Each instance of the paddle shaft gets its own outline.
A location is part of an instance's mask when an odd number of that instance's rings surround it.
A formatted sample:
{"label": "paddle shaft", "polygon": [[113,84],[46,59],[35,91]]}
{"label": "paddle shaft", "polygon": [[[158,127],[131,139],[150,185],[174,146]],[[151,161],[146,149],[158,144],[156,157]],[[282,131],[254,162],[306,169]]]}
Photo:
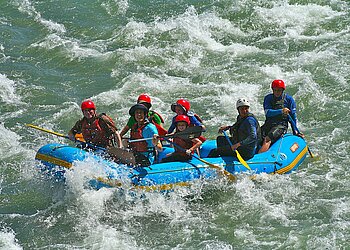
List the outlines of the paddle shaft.
{"label": "paddle shaft", "polygon": [[[300,132],[296,125],[296,124],[290,115],[291,114],[288,114],[288,118],[292,126],[293,131],[296,131],[299,135],[300,133]],[[309,147],[308,145],[307,147],[308,151],[310,156],[312,157],[310,158],[314,158],[314,156]],[[303,139],[305,140],[304,137]]]}
{"label": "paddle shaft", "polygon": [[[243,166],[249,170],[251,170],[251,169],[248,164],[244,160],[240,154],[237,149],[233,151],[236,152],[237,157],[240,162]],[[230,146],[230,147],[233,152],[232,147],[233,145],[228,136],[226,132],[227,131],[223,131],[223,133]]]}
{"label": "paddle shaft", "polygon": [[[194,126],[196,127],[189,127],[187,128],[183,131],[176,133],[172,135],[162,136],[157,137],[162,139],[178,137],[185,139],[187,139],[192,138],[192,139],[200,136],[202,131],[202,128],[198,126]],[[129,140],[130,143],[143,141],[152,140],[153,138],[154,137],[150,137],[148,138],[144,138]]]}
{"label": "paddle shaft", "polygon": [[[26,126],[36,129],[40,131],[41,131],[55,135],[63,138],[71,140],[72,139],[68,138],[70,137],[63,134],[49,130],[42,128],[32,124],[26,124]],[[106,151],[106,149],[102,147],[100,147],[96,145],[86,142],[76,139],[75,138],[74,142],[84,143],[90,147],[104,151]]]}
{"label": "paddle shaft", "polygon": [[[221,167],[206,161],[203,159],[193,154],[192,153],[192,157],[193,157],[198,160],[204,163],[210,167],[211,168],[215,169],[221,174],[228,178],[229,180],[234,181],[236,180],[236,177],[232,174],[223,168]],[[165,140],[176,147],[180,150],[184,152],[186,152],[186,149],[183,148],[177,144],[165,138]]]}

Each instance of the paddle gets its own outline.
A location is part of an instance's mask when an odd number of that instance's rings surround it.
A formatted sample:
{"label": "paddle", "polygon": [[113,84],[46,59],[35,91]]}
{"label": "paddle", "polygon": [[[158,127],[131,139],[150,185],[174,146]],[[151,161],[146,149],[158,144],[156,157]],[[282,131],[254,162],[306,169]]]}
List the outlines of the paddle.
{"label": "paddle", "polygon": [[[165,139],[168,138],[172,138],[176,137],[184,139],[191,139],[196,138],[200,136],[202,132],[202,127],[200,126],[195,126],[193,127],[189,127],[182,131],[175,134],[164,136],[160,136],[157,138],[161,138]],[[129,140],[130,143],[135,142],[150,140],[151,140],[154,138],[152,137],[148,138],[144,138],[132,140]]]}
{"label": "paddle", "polygon": [[[198,160],[209,166],[209,167],[214,169],[217,170],[218,173],[224,176],[230,180],[231,181],[235,181],[236,179],[236,177],[232,174],[223,168],[221,167],[206,161],[203,159],[193,154],[192,157],[193,157]],[[186,152],[186,149],[183,148],[177,144],[165,138],[164,138],[165,140],[176,147],[180,150],[184,152]]]}
{"label": "paddle", "polygon": [[[42,128],[32,124],[24,124],[28,127],[30,127],[41,131],[55,135],[60,137],[65,138],[70,140],[69,136],[56,132]],[[106,149],[90,143],[76,139],[73,141],[85,144],[92,148],[98,149],[104,151],[106,151]]]}
{"label": "paddle", "polygon": [[114,161],[118,163],[136,165],[136,160],[134,155],[133,152],[126,149],[120,148],[111,147],[107,149],[107,153],[112,157],[114,158]]}
{"label": "paddle", "polygon": [[233,145],[228,136],[226,132],[227,131],[222,131],[225,137],[229,144],[232,151],[235,152],[236,152],[237,157],[239,161],[243,166],[249,170],[251,170],[251,169],[244,159],[242,157],[238,151],[237,149],[233,151],[232,149],[232,145]]}
{"label": "paddle", "polygon": [[[107,149],[87,142],[76,139],[75,138],[75,142],[84,143],[88,145],[89,147],[101,150],[106,152],[112,157],[119,160],[120,163],[126,164],[130,164],[135,165],[136,163],[135,157],[133,153],[127,150],[120,148],[111,147]],[[56,132],[42,128],[32,124],[25,124],[26,126],[45,132],[64,138],[68,139],[70,140],[69,136]]]}
{"label": "paddle", "polygon": [[[288,114],[288,118],[292,126],[292,127],[294,134],[296,131],[299,135],[300,133],[300,132],[296,125],[296,124],[290,115],[291,114]],[[311,158],[314,158],[315,157],[313,153],[311,151],[309,147],[307,146],[308,151]],[[303,139],[306,141],[304,137]]]}

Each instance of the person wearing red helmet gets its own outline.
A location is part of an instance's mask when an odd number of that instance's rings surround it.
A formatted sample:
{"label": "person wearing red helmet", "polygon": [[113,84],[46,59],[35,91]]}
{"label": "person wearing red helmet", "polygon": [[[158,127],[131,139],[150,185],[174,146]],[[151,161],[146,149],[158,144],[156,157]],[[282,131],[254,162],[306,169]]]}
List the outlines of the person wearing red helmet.
{"label": "person wearing red helmet", "polygon": [[[158,132],[158,134],[162,136],[166,134],[167,131],[163,128],[163,126],[164,120],[160,114],[155,111],[149,109],[152,107],[150,95],[144,93],[138,96],[137,102],[138,104],[142,104],[147,107],[149,111],[147,116],[149,121],[154,124],[157,128]],[[135,118],[132,116],[130,116],[129,120],[120,133],[121,136],[124,136],[136,122]]]}
{"label": "person wearing red helmet", "polygon": [[93,101],[89,100],[84,100],[81,105],[81,109],[83,114],[83,118],[77,121],[73,127],[68,133],[69,138],[73,141],[75,141],[75,135],[81,133],[85,141],[94,145],[105,148],[116,146],[121,148],[121,139],[114,122],[111,118],[104,113],[100,114],[96,114],[96,107]]}
{"label": "person wearing red helmet", "polygon": [[[175,120],[178,115],[185,115],[189,117],[190,121],[190,126],[201,126],[203,130],[204,131],[205,131],[205,127],[202,123],[202,119],[195,113],[190,110],[190,102],[185,99],[181,98],[182,99],[177,100],[177,102],[171,105],[171,110],[177,114],[172,118],[172,123],[168,130],[168,134],[172,133],[175,129],[176,128],[175,124]],[[202,136],[200,138],[203,143],[206,139]]]}
{"label": "person wearing red helmet", "polygon": [[[277,79],[272,81],[271,85],[272,93],[265,96],[263,105],[266,119],[264,124],[262,127],[262,134],[264,139],[261,147],[258,153],[266,152],[274,142],[275,142],[286,133],[288,129],[288,125],[289,117],[291,117],[296,125],[297,120],[296,109],[296,103],[293,97],[284,92],[286,88],[284,81],[280,79]],[[303,133],[299,133],[296,135],[303,137]],[[298,132],[293,131],[294,135]]]}
{"label": "person wearing red helmet", "polygon": [[140,103],[132,106],[129,111],[130,116],[134,117],[136,123],[131,127],[130,138],[132,140],[136,140],[146,138],[152,138],[154,139],[132,142],[129,145],[135,157],[136,163],[137,165],[146,166],[153,164],[157,151],[162,151],[162,144],[157,140],[158,134],[157,129],[155,125],[149,122],[147,118],[148,111],[147,107]]}
{"label": "person wearing red helmet", "polygon": [[[190,124],[190,119],[188,116],[184,115],[179,115],[175,117],[175,122],[176,130],[174,134],[173,133],[174,137],[173,142],[175,146],[175,151],[167,156],[161,160],[162,164],[164,162],[169,162],[178,161],[182,162],[187,161],[192,159],[192,155],[196,149],[197,149],[201,146],[202,142],[202,141],[197,138],[189,139],[185,139],[178,137],[176,137],[176,133],[184,131]],[[187,151],[180,150],[179,146],[180,147],[186,150]]]}
{"label": "person wearing red helmet", "polygon": [[253,157],[256,153],[261,142],[261,129],[258,121],[256,117],[249,111],[250,107],[249,101],[245,98],[239,98],[236,103],[236,107],[238,114],[236,122],[231,126],[221,126],[218,132],[221,133],[224,131],[229,130],[231,137],[228,139],[232,142],[232,147],[225,136],[217,136],[217,149],[214,149],[210,152],[208,157],[228,156],[232,156],[236,149],[245,161]]}

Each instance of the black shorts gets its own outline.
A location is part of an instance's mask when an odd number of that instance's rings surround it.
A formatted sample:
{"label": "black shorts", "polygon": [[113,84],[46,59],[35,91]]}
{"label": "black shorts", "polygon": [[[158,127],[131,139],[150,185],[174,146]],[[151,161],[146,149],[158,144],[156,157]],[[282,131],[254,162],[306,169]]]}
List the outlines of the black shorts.
{"label": "black shorts", "polygon": [[174,153],[170,154],[170,155],[166,157],[161,160],[161,163],[170,162],[176,162],[174,161],[184,162],[188,161],[192,159],[192,156],[186,155],[182,155],[175,153]]}
{"label": "black shorts", "polygon": [[270,131],[269,131],[267,135],[270,139],[271,140],[271,144],[275,143],[278,139],[282,137],[287,131],[287,128],[285,126],[281,125],[277,125],[277,126],[272,127]]}
{"label": "black shorts", "polygon": [[[236,153],[232,150],[230,145],[227,140],[224,136],[218,136],[217,139],[217,148],[211,150],[209,153],[208,157],[230,156],[237,157]],[[255,153],[250,150],[247,147],[241,146],[237,148],[237,150],[245,161],[253,157]],[[236,144],[235,143],[232,137],[229,138],[232,144]]]}

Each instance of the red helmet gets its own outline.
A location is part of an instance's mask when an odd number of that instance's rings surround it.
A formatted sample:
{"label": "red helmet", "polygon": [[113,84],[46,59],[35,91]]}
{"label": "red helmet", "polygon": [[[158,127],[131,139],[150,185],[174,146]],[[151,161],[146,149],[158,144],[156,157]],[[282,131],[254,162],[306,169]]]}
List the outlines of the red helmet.
{"label": "red helmet", "polygon": [[175,108],[176,106],[180,106],[184,111],[186,114],[190,109],[190,104],[187,100],[183,99],[178,99],[180,100],[177,100],[176,104],[172,104],[171,106],[171,110],[174,112],[175,112]]}
{"label": "red helmet", "polygon": [[186,122],[188,126],[189,124],[190,126],[190,120],[188,116],[184,115],[177,115],[175,119],[175,124],[177,124],[179,122]]}
{"label": "red helmet", "polygon": [[92,109],[96,110],[96,108],[94,102],[93,102],[90,100],[86,100],[82,102],[81,105],[81,110],[83,111],[87,109]]}
{"label": "red helmet", "polygon": [[139,95],[139,96],[137,100],[137,103],[147,103],[151,104],[151,99],[149,95],[147,94],[143,94]]}
{"label": "red helmet", "polygon": [[284,81],[279,79],[275,79],[277,80],[273,80],[271,86],[272,90],[274,88],[282,88],[284,90],[286,89]]}

